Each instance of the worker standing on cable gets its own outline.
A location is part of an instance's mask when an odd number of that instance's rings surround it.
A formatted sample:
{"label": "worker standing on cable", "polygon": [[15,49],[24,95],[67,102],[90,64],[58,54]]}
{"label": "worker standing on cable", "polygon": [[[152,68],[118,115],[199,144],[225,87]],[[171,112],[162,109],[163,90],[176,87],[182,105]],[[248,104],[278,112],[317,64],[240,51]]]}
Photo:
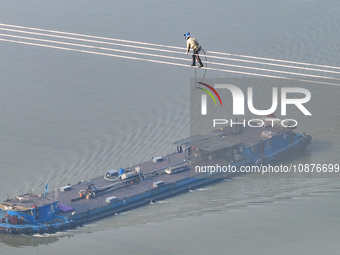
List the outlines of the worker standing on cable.
{"label": "worker standing on cable", "polygon": [[186,54],[188,54],[191,48],[192,50],[193,48],[193,52],[192,59],[193,57],[193,62],[191,66],[195,66],[196,64],[196,58],[200,65],[199,64],[198,68],[204,67],[203,66],[202,62],[199,56],[199,52],[201,49],[198,42],[195,38],[191,37],[189,32],[187,32],[184,36],[187,41],[187,49]]}

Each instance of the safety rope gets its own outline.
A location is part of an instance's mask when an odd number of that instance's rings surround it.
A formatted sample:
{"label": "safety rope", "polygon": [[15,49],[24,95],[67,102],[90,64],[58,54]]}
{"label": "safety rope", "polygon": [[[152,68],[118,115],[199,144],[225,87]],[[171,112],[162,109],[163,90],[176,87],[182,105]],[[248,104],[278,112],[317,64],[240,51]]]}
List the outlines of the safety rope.
{"label": "safety rope", "polygon": [[[207,66],[208,60],[207,62],[207,57],[206,53],[203,48],[200,48],[200,50],[202,50],[204,54],[205,60],[205,67],[203,76],[200,82],[197,82],[197,69],[195,66],[195,86],[193,90],[194,92],[198,87],[199,89],[200,85],[197,86],[197,84],[198,84],[202,83],[205,78],[207,70],[208,64]],[[196,58],[198,58],[198,56],[200,55],[196,54]]]}

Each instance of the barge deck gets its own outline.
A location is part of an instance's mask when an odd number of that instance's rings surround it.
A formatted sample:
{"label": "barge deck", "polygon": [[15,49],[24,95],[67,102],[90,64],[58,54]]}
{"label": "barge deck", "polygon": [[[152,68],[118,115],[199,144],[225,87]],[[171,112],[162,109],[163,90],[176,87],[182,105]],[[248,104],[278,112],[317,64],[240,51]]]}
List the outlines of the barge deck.
{"label": "barge deck", "polygon": [[0,205],[0,231],[8,233],[21,233],[28,234],[61,231],[67,228],[72,228],[85,222],[91,221],[149,203],[154,200],[160,199],[226,178],[236,174],[232,172],[214,173],[209,172],[199,173],[195,172],[196,166],[209,166],[214,165],[239,167],[243,165],[262,164],[281,158],[285,155],[305,150],[312,140],[308,135],[295,133],[290,129],[279,127],[247,128],[238,129],[227,127],[222,129],[205,134],[197,135],[175,142],[177,152],[164,156],[155,157],[148,161],[132,167],[108,170],[104,175],[72,185],[68,184],[55,191],[41,195],[26,194],[7,200]]}

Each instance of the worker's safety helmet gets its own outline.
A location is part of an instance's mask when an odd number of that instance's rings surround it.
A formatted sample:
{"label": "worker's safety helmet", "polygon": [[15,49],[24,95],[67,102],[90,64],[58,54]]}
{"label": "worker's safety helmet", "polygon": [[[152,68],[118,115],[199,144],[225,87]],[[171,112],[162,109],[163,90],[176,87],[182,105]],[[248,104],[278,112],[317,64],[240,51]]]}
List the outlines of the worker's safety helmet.
{"label": "worker's safety helmet", "polygon": [[190,32],[186,32],[188,33],[184,34],[185,39],[191,38],[190,37]]}

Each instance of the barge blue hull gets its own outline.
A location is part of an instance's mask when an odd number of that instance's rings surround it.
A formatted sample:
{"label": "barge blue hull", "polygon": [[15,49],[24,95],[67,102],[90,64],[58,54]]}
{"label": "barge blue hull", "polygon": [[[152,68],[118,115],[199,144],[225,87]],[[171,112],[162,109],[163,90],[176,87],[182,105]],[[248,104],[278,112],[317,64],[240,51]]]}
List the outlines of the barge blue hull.
{"label": "barge blue hull", "polygon": [[[239,142],[225,148],[221,148],[217,151],[210,151],[207,156],[203,152],[194,154],[191,150],[199,151],[199,145],[193,147],[194,141],[182,151],[182,147],[175,153],[162,157],[157,157],[152,160],[124,170],[126,180],[121,170],[118,177],[98,177],[88,181],[62,187],[60,191],[49,193],[45,197],[28,194],[14,199],[5,201],[1,206],[0,215],[1,220],[0,225],[0,231],[5,233],[30,235],[35,234],[53,233],[76,227],[84,223],[119,213],[161,199],[181,193],[200,186],[207,185],[240,174],[236,172],[212,173],[194,173],[193,170],[196,165],[209,164],[231,165],[237,168],[244,165],[264,164],[285,158],[290,154],[295,154],[305,150],[311,141],[311,137],[300,134],[295,134],[289,129],[273,137],[271,142],[266,139],[260,143],[255,143],[251,145]],[[214,137],[219,140],[228,138],[226,133],[221,134],[217,133],[209,136],[209,141]],[[222,153],[227,156],[230,152],[232,160],[214,156]],[[183,140],[180,144],[186,144]]]}

